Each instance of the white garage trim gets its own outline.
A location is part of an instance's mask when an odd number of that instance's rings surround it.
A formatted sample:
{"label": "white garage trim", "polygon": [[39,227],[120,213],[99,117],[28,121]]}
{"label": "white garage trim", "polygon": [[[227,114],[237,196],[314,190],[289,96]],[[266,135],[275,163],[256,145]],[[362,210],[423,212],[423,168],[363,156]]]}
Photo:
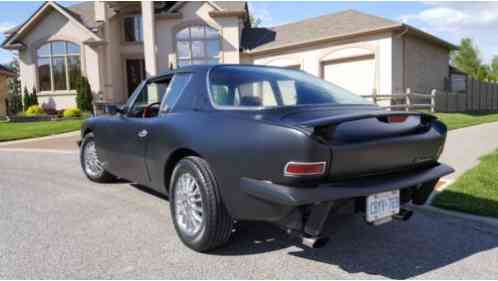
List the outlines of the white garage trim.
{"label": "white garage trim", "polygon": [[299,69],[303,70],[303,63],[304,65],[303,59],[294,57],[281,57],[279,58],[274,58],[269,60],[264,63],[264,65],[273,66],[283,67]]}
{"label": "white garage trim", "polygon": [[[320,77],[325,80],[328,80],[326,76],[326,67],[328,66],[344,64],[358,62],[367,61],[371,60],[371,68],[373,72],[371,79],[371,89],[369,89],[356,94],[365,95],[372,95],[374,90],[375,92],[377,88],[377,69],[376,56],[373,54],[367,54],[369,55],[364,55],[352,57],[347,57],[324,61],[321,61],[320,66]],[[337,85],[340,86],[342,85]]]}

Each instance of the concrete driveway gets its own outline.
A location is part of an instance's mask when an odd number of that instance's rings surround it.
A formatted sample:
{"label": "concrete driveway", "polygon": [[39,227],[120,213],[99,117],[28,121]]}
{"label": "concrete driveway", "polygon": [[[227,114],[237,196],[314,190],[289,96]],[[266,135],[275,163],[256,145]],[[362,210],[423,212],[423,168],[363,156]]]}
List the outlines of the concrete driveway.
{"label": "concrete driveway", "polygon": [[265,224],[255,223],[242,223],[228,246],[211,254],[200,254],[187,249],[176,236],[169,213],[169,204],[166,198],[145,191],[126,183],[100,185],[89,182],[80,171],[77,153],[72,153],[0,151],[0,278],[80,279],[106,278],[157,279],[228,279],[232,278],[339,279],[418,278],[447,279],[490,279],[498,277],[498,229],[476,223],[421,210],[407,223],[396,222],[378,227],[367,226],[358,218],[336,218],[328,231],[333,239],[324,249],[313,250],[300,248],[287,239],[281,231]]}

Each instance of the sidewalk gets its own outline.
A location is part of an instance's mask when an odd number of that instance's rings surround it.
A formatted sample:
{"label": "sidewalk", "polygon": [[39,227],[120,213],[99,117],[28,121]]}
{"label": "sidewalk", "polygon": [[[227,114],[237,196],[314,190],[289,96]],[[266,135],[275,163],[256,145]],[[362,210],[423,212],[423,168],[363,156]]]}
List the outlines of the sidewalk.
{"label": "sidewalk", "polygon": [[465,172],[478,164],[481,156],[488,154],[498,149],[498,122],[479,125],[449,131],[445,147],[440,159],[440,162],[450,165],[455,169],[455,173],[448,175],[446,179],[454,180]]}

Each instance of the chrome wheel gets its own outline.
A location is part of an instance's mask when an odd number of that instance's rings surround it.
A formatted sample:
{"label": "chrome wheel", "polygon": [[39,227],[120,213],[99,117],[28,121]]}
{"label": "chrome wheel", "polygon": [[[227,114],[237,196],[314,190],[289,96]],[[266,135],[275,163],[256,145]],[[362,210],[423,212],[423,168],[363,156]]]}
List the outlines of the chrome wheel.
{"label": "chrome wheel", "polygon": [[89,176],[94,177],[98,177],[102,175],[104,171],[101,161],[98,158],[97,152],[96,150],[95,143],[93,140],[91,141],[86,142],[83,153],[84,161],[85,171]]}
{"label": "chrome wheel", "polygon": [[202,198],[200,188],[195,178],[189,173],[183,173],[178,179],[175,185],[174,195],[175,213],[175,218],[181,231],[190,236],[196,235],[201,229],[203,222],[204,208],[203,210]]}

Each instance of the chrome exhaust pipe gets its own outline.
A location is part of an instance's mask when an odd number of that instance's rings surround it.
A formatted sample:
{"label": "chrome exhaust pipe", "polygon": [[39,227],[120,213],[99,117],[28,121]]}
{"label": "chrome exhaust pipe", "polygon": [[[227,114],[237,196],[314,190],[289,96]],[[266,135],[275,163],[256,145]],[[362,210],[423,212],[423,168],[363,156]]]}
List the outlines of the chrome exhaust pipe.
{"label": "chrome exhaust pipe", "polygon": [[330,240],[329,237],[317,236],[319,237],[308,237],[303,236],[301,237],[302,241],[302,244],[307,247],[316,249],[317,248],[321,248],[325,246],[328,242]]}
{"label": "chrome exhaust pipe", "polygon": [[409,220],[412,216],[413,215],[413,211],[407,209],[401,208],[399,213],[394,215],[393,214],[393,218],[398,220],[405,221]]}

